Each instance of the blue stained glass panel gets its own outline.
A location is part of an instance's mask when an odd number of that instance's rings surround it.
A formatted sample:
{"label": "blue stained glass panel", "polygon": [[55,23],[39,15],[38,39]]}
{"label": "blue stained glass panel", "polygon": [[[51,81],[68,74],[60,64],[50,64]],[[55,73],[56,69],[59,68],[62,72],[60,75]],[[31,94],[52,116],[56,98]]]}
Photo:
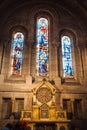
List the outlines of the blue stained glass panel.
{"label": "blue stained glass panel", "polygon": [[63,69],[63,77],[72,77],[73,75],[72,62],[72,46],[70,37],[66,36],[63,36],[62,39],[62,55]]}
{"label": "blue stained glass panel", "polygon": [[44,18],[40,18],[39,20],[38,18],[37,25],[37,30],[35,31],[37,31],[36,35],[37,43],[37,50],[36,48],[37,52],[37,56],[36,60],[37,66],[36,65],[37,69],[36,67],[37,71],[36,69],[37,73],[38,76],[42,75],[40,76],[44,76],[48,75],[48,20]]}
{"label": "blue stained glass panel", "polygon": [[12,51],[11,55],[12,59],[12,64],[11,71],[12,75],[21,75],[22,63],[23,47],[24,41],[24,35],[20,32],[18,32],[14,34],[12,41]]}

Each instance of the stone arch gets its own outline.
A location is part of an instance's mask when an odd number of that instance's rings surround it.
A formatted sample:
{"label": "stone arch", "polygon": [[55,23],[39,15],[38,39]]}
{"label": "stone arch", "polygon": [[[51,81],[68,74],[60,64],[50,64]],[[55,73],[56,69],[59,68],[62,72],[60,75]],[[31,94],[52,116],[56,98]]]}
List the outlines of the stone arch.
{"label": "stone arch", "polygon": [[[49,6],[47,7],[43,5],[42,7],[42,5],[38,5],[38,6],[32,8],[30,12],[29,11],[30,16],[29,14],[29,19],[31,19],[29,23],[31,26],[32,24],[31,28],[33,26],[35,29],[36,19],[39,17],[43,17],[43,16],[47,18],[49,23],[49,30],[51,31],[50,35],[51,39],[50,39],[52,44],[53,40],[54,42],[55,37],[58,37],[56,36],[55,35],[54,29],[56,32],[58,25],[59,27],[58,23],[58,19],[55,19],[55,17],[59,17],[58,16],[56,12],[53,8]],[[31,30],[34,31],[30,34],[35,34],[35,30]],[[56,26],[55,28],[54,23],[54,21]],[[32,38],[35,40],[35,37]]]}
{"label": "stone arch", "polygon": [[[11,62],[10,64],[11,60],[11,55],[10,57],[11,47],[12,39],[13,35],[17,32],[19,32],[23,33],[24,37],[24,45],[23,49],[24,47],[23,55],[25,58],[25,50],[27,47],[28,46],[27,41],[28,37],[28,33],[27,29],[23,26],[19,25],[15,25],[17,26],[8,27],[7,31],[8,33],[7,32],[8,40],[6,37],[6,40],[4,44],[5,44],[5,46],[4,50],[5,48],[4,52],[6,56],[5,55],[4,60],[4,61],[8,63],[8,66],[5,67],[7,71],[6,70],[7,74],[6,74],[8,78],[10,75],[10,70]],[[5,65],[4,63],[2,70],[4,74],[4,69],[3,69]],[[4,36],[5,38],[6,33],[5,31]],[[5,59],[6,58],[7,56],[7,59]],[[10,51],[7,51],[8,50]]]}
{"label": "stone arch", "polygon": [[[33,7],[29,13],[29,18],[30,20],[28,24],[32,25],[30,27],[30,35],[31,39],[35,40],[33,41],[33,45],[31,49],[31,52],[35,52],[36,50],[35,51],[36,47],[35,49],[36,45],[36,29],[35,31],[36,22],[37,18],[42,17],[46,17],[48,19],[49,27],[48,26],[49,30],[48,29],[49,36],[48,34],[49,42],[48,40],[49,44],[49,64],[51,64],[52,47],[51,44],[55,44],[56,41],[57,43],[57,33],[56,33],[58,29],[58,19],[54,18],[57,17],[58,17],[58,16],[55,10],[49,6],[48,7],[48,8],[43,5],[44,6],[40,5],[39,6]],[[36,67],[36,62],[32,60],[31,63],[32,63],[31,66],[32,70],[31,68],[31,75],[36,78],[35,74],[34,74],[36,71],[34,66],[33,68],[33,64],[35,64]],[[35,55],[37,54],[33,54],[31,59],[33,59],[33,57],[37,57]],[[50,71],[49,71],[49,75],[52,75],[50,73],[52,72]],[[48,70],[52,70],[50,69]]]}
{"label": "stone arch", "polygon": [[20,25],[15,25],[17,26],[13,26],[9,31],[9,37],[11,41],[11,39],[13,34],[19,31],[20,32],[22,32],[25,38],[25,42],[27,40],[28,36],[28,31],[25,27]]}
{"label": "stone arch", "polygon": [[[72,46],[72,59],[73,67],[74,75],[73,75],[75,80],[77,81],[75,82],[80,82],[81,84],[80,77],[81,76],[83,75],[81,71],[79,69],[77,65],[79,62],[80,66],[81,67],[82,67],[81,64],[80,50],[79,45],[81,43],[78,43],[79,39],[76,38],[78,38],[77,35],[81,35],[81,31],[77,33],[77,29],[75,32],[75,29],[70,28],[72,29],[68,28],[70,29],[67,28],[63,28],[65,29],[61,29],[59,33],[59,45],[58,54],[61,53],[62,53],[61,50],[61,36],[66,35],[67,35],[71,38]],[[62,63],[62,57],[60,54],[58,61],[59,59],[59,68],[58,68],[60,72],[59,73],[60,78],[62,74],[62,65],[61,67]],[[79,70],[80,73],[79,74],[77,73]],[[78,62],[77,64],[77,60],[78,58]],[[65,82],[64,80],[63,82]],[[82,40],[82,37],[81,38]]]}
{"label": "stone arch", "polygon": [[[59,32],[59,43],[58,43],[59,48],[58,48],[58,55],[59,55],[58,63],[59,62],[59,67],[58,70],[59,70],[59,76],[63,78],[63,75],[62,74],[63,74],[62,70],[64,69],[62,68],[62,45],[61,45],[61,38],[62,38],[62,36],[66,35],[65,36],[68,36],[69,37],[72,44],[72,53],[71,53],[72,54],[72,63],[73,63],[73,61],[76,60],[74,59],[74,47],[76,46],[76,36],[75,36],[75,33],[69,29],[66,29],[65,28],[63,29]],[[74,69],[73,65],[72,65],[73,69]],[[61,55],[60,55],[61,54]],[[75,70],[74,71],[75,71]]]}
{"label": "stone arch", "polygon": [[66,32],[72,35],[75,41],[76,46],[79,46],[80,42],[81,44],[84,39],[84,34],[82,26],[81,28],[80,25],[74,25],[76,24],[72,22],[71,26],[70,24],[65,25],[65,26],[60,28],[59,31],[59,40],[60,38],[61,33],[65,33]]}
{"label": "stone arch", "polygon": [[[72,40],[72,37],[75,45],[76,43],[76,34],[74,33],[75,32],[70,29],[62,29],[59,33],[59,44],[62,44],[61,43],[61,36],[66,35],[68,35]],[[62,45],[60,45],[60,46],[61,46]]]}

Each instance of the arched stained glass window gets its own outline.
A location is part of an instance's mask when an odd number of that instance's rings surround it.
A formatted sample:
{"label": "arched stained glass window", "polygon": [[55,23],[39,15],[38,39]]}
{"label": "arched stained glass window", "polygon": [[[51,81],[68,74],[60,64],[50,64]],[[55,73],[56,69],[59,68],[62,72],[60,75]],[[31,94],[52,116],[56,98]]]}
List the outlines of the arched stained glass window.
{"label": "arched stained glass window", "polygon": [[37,55],[36,60],[37,66],[36,64],[37,69],[36,67],[37,72],[36,72],[39,77],[40,75],[43,76],[48,76],[48,20],[45,18],[41,18],[37,20],[37,24],[36,37],[37,43],[37,47],[36,51],[37,49]]}
{"label": "arched stained glass window", "polygon": [[72,77],[73,76],[73,72],[72,63],[72,45],[71,40],[69,36],[63,36],[61,40],[62,44],[62,57],[63,71],[63,77],[67,77],[65,78]]}
{"label": "arched stained glass window", "polygon": [[24,35],[20,32],[18,32],[13,35],[12,44],[11,57],[12,57],[11,64],[11,74],[14,75],[21,75],[22,63],[23,48],[24,42]]}

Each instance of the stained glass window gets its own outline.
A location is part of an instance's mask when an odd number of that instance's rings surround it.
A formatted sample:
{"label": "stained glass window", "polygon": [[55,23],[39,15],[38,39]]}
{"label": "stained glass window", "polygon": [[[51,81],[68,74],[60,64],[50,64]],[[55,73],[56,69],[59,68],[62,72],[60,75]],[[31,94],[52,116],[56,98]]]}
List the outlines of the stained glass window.
{"label": "stained glass window", "polygon": [[72,45],[71,40],[69,36],[63,36],[61,40],[62,40],[62,56],[63,70],[63,77],[72,77],[73,75],[72,61]]}
{"label": "stained glass window", "polygon": [[36,48],[37,52],[37,56],[36,59],[37,67],[36,65],[37,69],[36,67],[37,72],[36,72],[38,76],[42,75],[40,76],[46,76],[47,75],[48,77],[48,20],[45,18],[41,18],[37,20],[37,27],[36,32],[37,46],[36,44],[37,50]]}
{"label": "stained glass window", "polygon": [[22,63],[23,48],[24,40],[24,35],[20,32],[18,32],[14,34],[12,41],[12,48],[11,55],[12,59],[11,62],[12,60],[11,65],[11,74],[14,75],[21,75]]}

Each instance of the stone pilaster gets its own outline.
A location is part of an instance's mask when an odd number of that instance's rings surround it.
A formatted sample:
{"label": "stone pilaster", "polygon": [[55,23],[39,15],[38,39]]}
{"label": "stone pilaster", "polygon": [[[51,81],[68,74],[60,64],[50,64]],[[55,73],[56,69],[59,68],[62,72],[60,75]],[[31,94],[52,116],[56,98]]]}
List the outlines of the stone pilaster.
{"label": "stone pilaster", "polygon": [[0,96],[0,119],[2,119],[2,96]]}
{"label": "stone pilaster", "polygon": [[0,42],[1,42],[0,45],[1,43],[0,50],[0,83],[3,83],[4,81],[4,75],[2,73],[3,62],[4,54],[4,49],[5,49],[2,39]]}
{"label": "stone pilaster", "polygon": [[58,70],[59,66],[59,65],[58,61],[59,63],[58,58],[58,47],[59,47],[57,43],[54,42],[51,47],[51,52],[52,50],[51,54],[52,53],[51,57],[51,61],[49,61],[50,65],[50,78],[52,78],[55,82],[55,83],[57,86],[61,84],[61,80],[59,76],[59,68]]}
{"label": "stone pilaster", "polygon": [[81,76],[82,84],[86,85],[87,83],[87,48],[85,43],[80,43],[79,47],[80,49],[80,55],[81,61],[82,75]]}
{"label": "stone pilaster", "polygon": [[72,118],[74,118],[74,99],[71,99],[71,108],[72,114]]}
{"label": "stone pilaster", "polygon": [[12,99],[12,114],[15,110],[15,101],[16,100]]}
{"label": "stone pilaster", "polygon": [[3,39],[3,46],[2,59],[2,63],[1,67],[2,65],[1,70],[1,74],[7,76],[5,75],[9,75],[10,72],[9,71],[10,66],[9,65],[10,61],[10,57],[11,45],[11,41],[9,41],[8,37],[6,40],[6,37],[4,41]]}

